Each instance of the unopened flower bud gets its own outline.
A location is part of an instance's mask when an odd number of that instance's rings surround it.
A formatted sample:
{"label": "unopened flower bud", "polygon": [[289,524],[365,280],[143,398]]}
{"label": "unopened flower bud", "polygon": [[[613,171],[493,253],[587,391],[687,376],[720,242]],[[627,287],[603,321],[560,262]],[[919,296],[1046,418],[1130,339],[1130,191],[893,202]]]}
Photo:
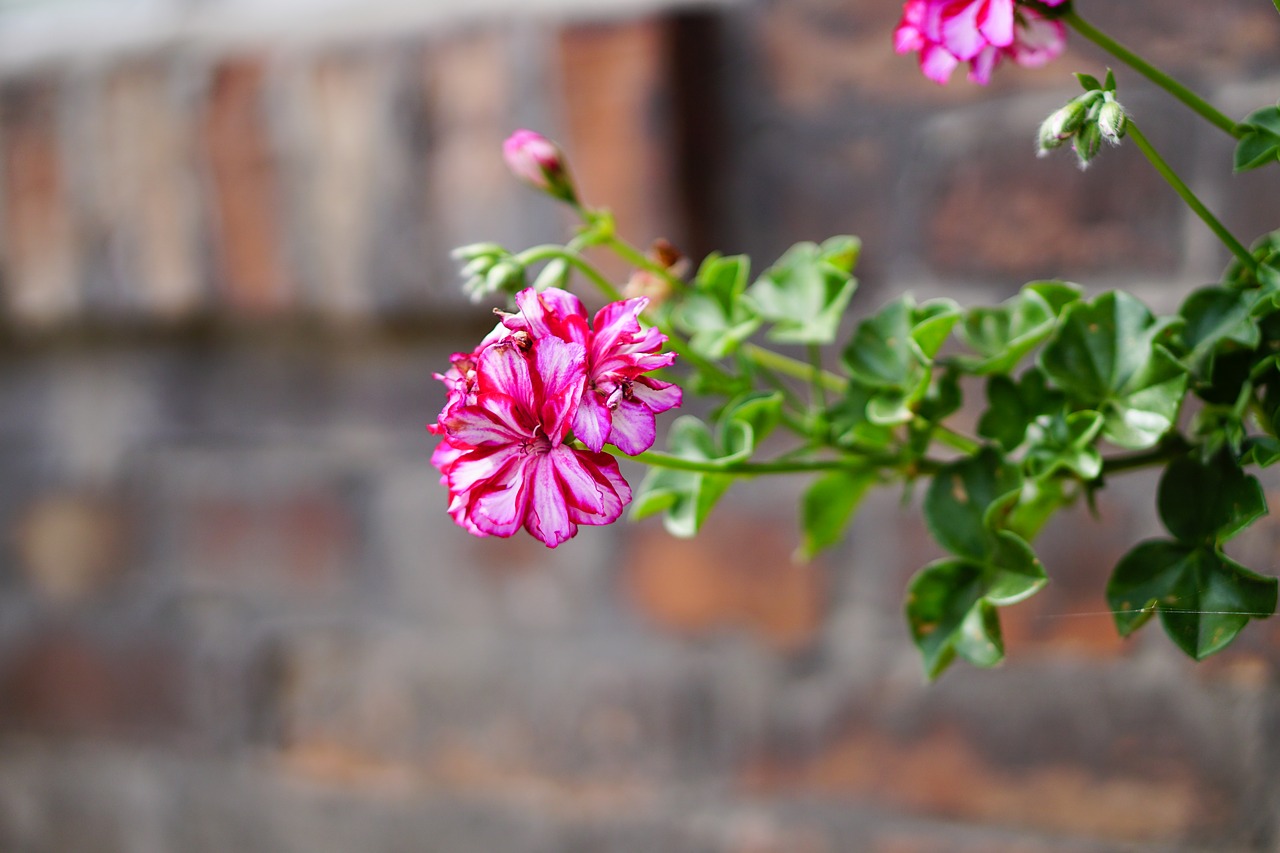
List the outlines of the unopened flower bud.
{"label": "unopened flower bud", "polygon": [[1112,98],[1108,98],[1100,109],[1097,122],[1098,128],[1103,138],[1113,145],[1118,144],[1125,134],[1127,129],[1127,116],[1123,107]]}
{"label": "unopened flower bud", "polygon": [[530,130],[517,130],[503,144],[503,156],[511,172],[527,184],[556,198],[571,203],[576,203],[576,194],[565,164],[563,154],[556,144],[542,135]]}
{"label": "unopened flower bud", "polygon": [[1099,150],[1102,142],[1102,134],[1096,122],[1089,122],[1081,127],[1074,137],[1073,148],[1078,157],[1080,169],[1085,169]]}
{"label": "unopened flower bud", "polygon": [[514,294],[525,287],[525,280],[523,267],[511,260],[503,260],[494,265],[485,276],[485,287],[490,292],[504,292]]}
{"label": "unopened flower bud", "polygon": [[507,253],[501,245],[491,242],[481,242],[458,247],[452,250],[451,255],[456,260],[471,261],[481,258],[493,258]]}

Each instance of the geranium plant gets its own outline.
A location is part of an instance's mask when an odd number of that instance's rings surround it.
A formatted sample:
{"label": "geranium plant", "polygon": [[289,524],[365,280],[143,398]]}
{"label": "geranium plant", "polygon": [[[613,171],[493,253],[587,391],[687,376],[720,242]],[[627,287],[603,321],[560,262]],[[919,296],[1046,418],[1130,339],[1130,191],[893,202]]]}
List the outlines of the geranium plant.
{"label": "geranium plant", "polygon": [[[1074,283],[1036,280],[1000,305],[964,308],[951,299],[896,298],[841,337],[842,322],[856,289],[860,241],[851,235],[796,245],[759,273],[745,256],[710,255],[693,269],[664,241],[645,253],[619,236],[609,212],[582,203],[560,148],[535,132],[518,131],[503,150],[514,175],[577,211],[582,223],[570,241],[513,252],[491,243],[458,249],[473,299],[510,299],[494,330],[473,352],[455,355],[443,375],[449,400],[431,430],[441,437],[434,454],[456,522],[478,536],[510,536],[521,527],[551,547],[562,545],[584,525],[611,524],[629,503],[633,519],[660,514],[671,534],[692,537],[736,478],[786,474],[811,477],[799,509],[802,558],[835,544],[872,486],[923,484],[922,508],[928,529],[949,556],[921,568],[906,590],[906,616],[931,678],[958,657],[988,667],[1004,657],[998,609],[1035,594],[1050,577],[1030,544],[1053,512],[1094,494],[1123,471],[1163,468],[1155,500],[1168,537],[1136,543],[1115,568],[1105,592],[1120,634],[1130,635],[1155,615],[1177,647],[1198,660],[1227,646],[1250,620],[1273,615],[1278,583],[1226,556],[1223,543],[1268,512],[1253,470],[1280,461],[1280,234],[1263,235],[1250,250],[1223,226],[1161,157],[1122,105],[1115,74],[1077,75],[1083,92],[1046,118],[1034,137],[1042,156],[1069,144],[1083,169],[1108,145],[1133,144],[1235,257],[1218,282],[1187,295],[1176,315],[1160,316],[1130,294],[1116,290],[1091,296]],[[1235,169],[1255,169],[1280,159],[1280,108],[1267,105],[1237,122],[1081,18],[1070,0],[907,0],[893,40],[899,53],[917,55],[924,75],[942,84],[964,63],[971,81],[986,83],[1001,60],[1038,66],[1059,55],[1070,30],[1091,41],[1237,141]],[[669,422],[664,451],[654,450],[657,417],[681,404],[684,393],[708,399],[711,418],[682,414]],[[636,271],[620,288],[582,254],[591,246],[613,251]],[[986,405],[971,435],[952,423],[975,379],[984,386]],[[651,466],[633,492],[618,470],[618,453]],[[609,301],[593,318],[570,289],[585,283]],[[787,344],[798,358],[768,347]]]}

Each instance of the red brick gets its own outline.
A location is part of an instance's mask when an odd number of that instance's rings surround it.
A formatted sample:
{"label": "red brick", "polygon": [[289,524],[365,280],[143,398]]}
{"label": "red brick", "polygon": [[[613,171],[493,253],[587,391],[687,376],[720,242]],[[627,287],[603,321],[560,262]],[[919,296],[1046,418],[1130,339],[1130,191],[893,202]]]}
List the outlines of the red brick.
{"label": "red brick", "polygon": [[773,525],[760,519],[735,517],[722,509],[693,540],[677,539],[651,528],[634,535],[624,563],[625,589],[633,605],[664,629],[694,635],[729,626],[744,628],[782,649],[795,649],[810,644],[820,626],[824,608],[825,574],[819,562],[800,563],[793,560],[794,532],[789,526]]}
{"label": "red brick", "polygon": [[278,163],[267,124],[266,84],[267,70],[264,61],[252,57],[225,61],[214,70],[200,132],[210,172],[213,212],[219,246],[219,267],[222,289],[230,309],[252,315],[277,312],[291,303],[294,285],[284,262]]}
{"label": "red brick", "polygon": [[1207,789],[1193,768],[1167,760],[1145,770],[1106,772],[1066,760],[1041,761],[1025,766],[1001,765],[978,749],[961,728],[945,724],[906,735],[887,732],[872,726],[854,728],[806,759],[788,762],[762,761],[746,768],[744,784],[757,794],[804,791],[860,799],[908,813],[1117,840],[1169,841],[1209,827],[1220,827],[1230,814],[1224,795]]}
{"label": "red brick", "polygon": [[144,638],[109,643],[75,630],[52,627],[12,647],[0,669],[0,725],[11,730],[55,735],[94,736],[154,739],[170,735],[180,728],[185,718],[182,668],[168,639]]}
{"label": "red brick", "polygon": [[[643,247],[658,237],[672,238],[679,226],[672,196],[669,118],[663,114],[668,37],[663,23],[651,19],[628,23],[581,25],[567,28],[560,37],[560,67],[568,129],[564,142],[579,189],[587,203],[606,206],[615,213],[620,233]],[[612,276],[623,282],[629,269],[613,259],[600,258]]]}
{"label": "red brick", "polygon": [[4,205],[3,223],[4,279],[7,308],[19,321],[40,325],[70,317],[80,304],[78,249],[58,116],[63,88],[58,80],[42,80],[6,86],[0,108],[0,153],[3,157]]}

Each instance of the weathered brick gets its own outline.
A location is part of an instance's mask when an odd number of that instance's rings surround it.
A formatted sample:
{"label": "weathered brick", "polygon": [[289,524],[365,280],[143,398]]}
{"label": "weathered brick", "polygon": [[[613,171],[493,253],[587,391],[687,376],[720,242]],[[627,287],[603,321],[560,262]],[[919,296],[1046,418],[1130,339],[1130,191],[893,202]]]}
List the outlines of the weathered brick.
{"label": "weathered brick", "polygon": [[183,668],[170,637],[144,636],[121,640],[97,636],[81,630],[49,626],[13,644],[0,669],[0,729],[56,736],[100,736],[163,741],[180,731],[184,721]]}
{"label": "weathered brick", "polygon": [[[679,222],[671,190],[671,117],[663,111],[668,99],[664,65],[669,37],[663,22],[651,19],[630,22],[571,26],[564,29],[559,40],[559,61],[567,126],[565,144],[573,173],[586,202],[603,205],[614,211],[621,233],[643,247],[659,236],[679,241]],[[599,260],[616,279],[623,280],[628,268],[615,259]]]}
{"label": "weathered brick", "polygon": [[79,249],[63,147],[61,108],[64,82],[53,77],[8,83],[0,95],[0,148],[3,158],[3,219],[4,285],[8,312],[21,322],[40,325],[67,318],[81,305]]}
{"label": "weathered brick", "polygon": [[193,115],[177,91],[172,66],[160,61],[125,63],[85,85],[83,127],[76,139],[85,190],[80,210],[90,271],[87,300],[101,315],[118,316],[124,313],[166,320],[189,316],[202,304],[205,273],[199,248],[199,188],[194,172]]}
{"label": "weathered brick", "polygon": [[278,158],[267,122],[268,106],[265,90],[268,72],[266,61],[258,56],[224,60],[213,69],[199,132],[211,183],[209,190],[218,248],[218,276],[221,292],[231,310],[251,315],[270,314],[289,306],[294,298],[295,279],[286,264]]}
{"label": "weathered brick", "polygon": [[812,641],[819,629],[824,609],[825,574],[819,562],[800,563],[793,560],[795,534],[789,519],[784,525],[753,517],[732,517],[726,509],[710,520],[695,539],[679,540],[652,528],[632,535],[623,568],[626,592],[632,604],[659,626],[682,634],[699,635],[727,627],[742,627],[782,649],[800,649]]}

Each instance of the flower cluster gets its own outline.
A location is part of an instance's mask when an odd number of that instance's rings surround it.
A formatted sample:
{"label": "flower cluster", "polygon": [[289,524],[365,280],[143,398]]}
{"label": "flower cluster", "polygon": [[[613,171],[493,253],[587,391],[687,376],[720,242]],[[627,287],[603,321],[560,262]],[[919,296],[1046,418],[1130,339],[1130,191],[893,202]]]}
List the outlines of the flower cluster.
{"label": "flower cluster", "polygon": [[655,415],[681,404],[681,388],[643,374],[672,364],[675,354],[659,352],[667,336],[639,322],[648,300],[639,298],[610,303],[590,321],[581,301],[566,291],[550,288],[540,292],[528,288],[516,295],[517,313],[502,314],[501,322],[472,353],[454,354],[449,370],[436,376],[446,385],[447,401],[431,431],[443,438],[431,457],[449,493],[449,513],[458,524],[477,536],[512,536],[521,526],[552,548],[575,536],[579,524],[600,525],[617,520],[632,494],[613,457],[602,450],[607,443],[630,455],[647,450],[655,440]]}
{"label": "flower cluster", "polygon": [[[1060,22],[1048,19],[1030,6],[1017,4],[1017,0],[907,0],[903,8],[903,15],[894,33],[895,50],[901,54],[918,52],[921,69],[925,77],[944,85],[960,62],[969,62],[969,80],[986,85],[999,60],[1006,57],[1024,67],[1041,66],[1061,54],[1065,45],[1065,28]],[[1043,0],[1050,7],[1061,5],[1066,0]]]}

